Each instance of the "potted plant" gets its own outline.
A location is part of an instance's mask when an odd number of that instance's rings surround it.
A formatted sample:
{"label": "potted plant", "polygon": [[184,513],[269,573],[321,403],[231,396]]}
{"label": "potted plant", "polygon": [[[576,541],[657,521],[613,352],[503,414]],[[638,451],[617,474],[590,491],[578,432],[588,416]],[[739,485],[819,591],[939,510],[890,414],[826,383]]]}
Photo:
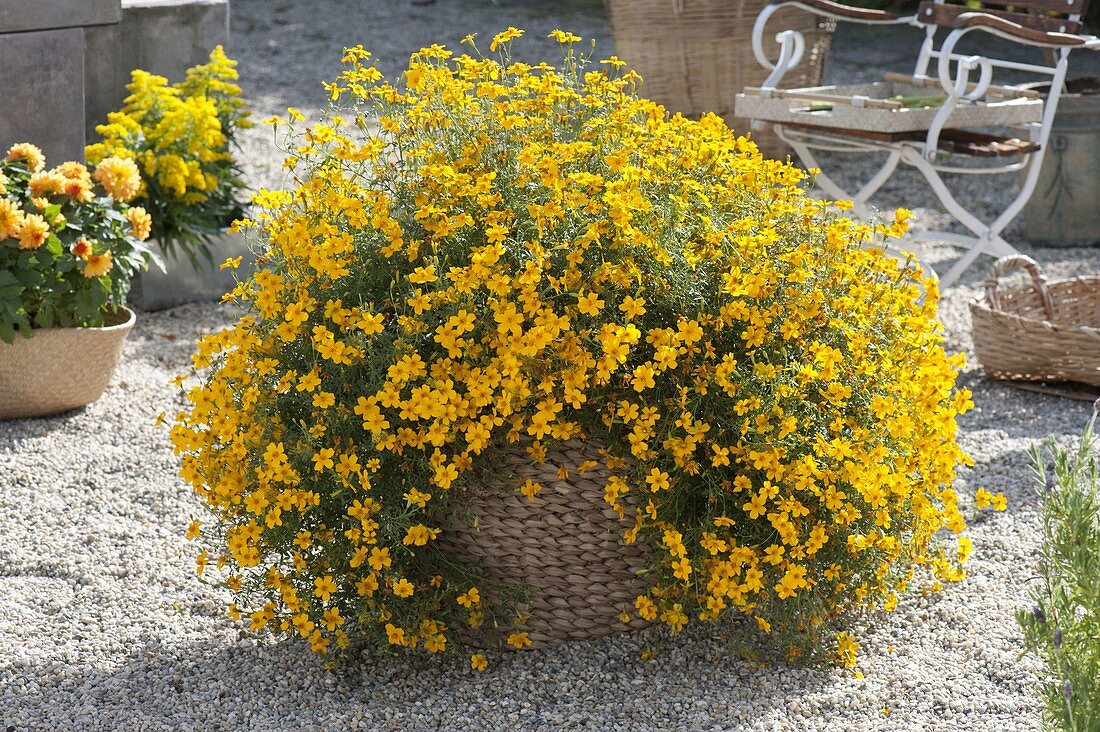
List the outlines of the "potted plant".
{"label": "potted plant", "polygon": [[185,477],[211,510],[187,531],[203,542],[197,569],[236,593],[229,613],[255,629],[303,637],[317,653],[333,653],[360,639],[386,647],[442,652],[462,641],[525,648],[538,638],[588,637],[640,622],[658,622],[676,632],[691,620],[747,616],[791,648],[854,665],[857,643],[846,628],[859,609],[894,606],[904,587],[960,578],[966,545],[944,542],[940,529],[965,529],[951,481],[964,455],[955,441],[955,415],[969,407],[968,393],[953,390],[959,359],[946,356],[936,315],[936,284],[867,243],[904,233],[907,212],[872,228],[805,194],[803,171],[765,157],[712,114],[694,122],[635,96],[636,77],[614,56],[597,65],[577,50],[580,38],[557,30],[562,65],[513,63],[507,48],[523,32],[511,28],[493,38],[486,53],[462,54],[434,45],[414,55],[400,87],[386,83],[361,46],[344,52],[348,69],[328,87],[341,103],[334,115],[288,137],[297,187],[257,193],[254,230],[263,246],[265,266],[239,288],[250,310],[234,328],[202,339],[195,360],[197,382],[170,433]]}
{"label": "potted plant", "polygon": [[67,162],[47,171],[41,150],[30,144],[13,145],[0,163],[0,419],[51,414],[89,404],[103,393],[116,366],[125,337],[134,324],[134,313],[124,306],[131,278],[155,258],[143,241],[150,235],[151,218],[145,208],[127,205],[139,191],[140,177],[134,161],[117,157],[102,158],[92,173],[80,162]]}
{"label": "potted plant", "polygon": [[91,165],[110,155],[134,159],[144,176],[136,199],[153,215],[153,250],[169,263],[165,271],[151,270],[136,280],[132,300],[144,309],[162,309],[187,302],[217,300],[236,284],[232,273],[220,267],[228,258],[251,267],[252,258],[245,240],[229,228],[244,213],[243,184],[235,156],[236,132],[252,124],[236,83],[236,65],[219,46],[212,51],[209,62],[189,69],[183,82],[170,85],[166,78],[135,69],[127,88],[130,93],[120,111],[109,114],[107,123],[96,128],[103,140],[87,147],[86,156]]}

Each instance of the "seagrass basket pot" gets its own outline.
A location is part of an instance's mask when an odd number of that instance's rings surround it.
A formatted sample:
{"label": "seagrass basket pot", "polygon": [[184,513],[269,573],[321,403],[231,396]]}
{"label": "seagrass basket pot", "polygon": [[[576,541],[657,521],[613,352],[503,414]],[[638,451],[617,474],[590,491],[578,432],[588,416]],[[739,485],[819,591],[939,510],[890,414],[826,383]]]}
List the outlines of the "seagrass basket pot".
{"label": "seagrass basket pot", "polygon": [[[1082,277],[1048,282],[1035,261],[1023,255],[1014,255],[997,260],[984,284],[984,295],[971,303],[973,339],[977,358],[991,378],[1028,381],[1073,381],[1100,387],[1100,277]],[[1000,287],[999,279],[1016,270],[1025,270],[1031,279],[1028,285],[1010,288]]]}
{"label": "seagrass basket pot", "polygon": [[[739,135],[750,132],[748,121],[734,117],[735,96],[747,86],[759,86],[770,73],[756,62],[751,46],[752,28],[767,0],[605,0],[610,18],[616,54],[643,77],[641,95],[665,106],[669,111],[695,118],[711,111],[724,119]],[[771,17],[765,30],[765,52],[773,62],[779,55],[779,46],[774,40],[775,33],[787,29],[801,32],[807,44],[802,63],[784,78],[781,87],[819,86],[835,22],[794,8],[783,8]],[[771,130],[753,131],[752,137],[766,156],[783,158],[790,150]]]}
{"label": "seagrass basket pot", "polygon": [[[622,520],[604,500],[605,483],[610,474],[594,444],[573,440],[548,448],[545,462],[536,465],[521,447],[500,453],[492,473],[477,486],[451,499],[451,519],[438,540],[438,547],[460,563],[479,568],[493,584],[524,588],[527,597],[514,610],[528,620],[512,629],[526,631],[534,647],[597,638],[646,625],[634,613],[628,624],[617,617],[650,587],[640,574],[651,556],[643,542],[624,544],[623,532],[634,525],[633,509]],[[542,485],[532,502],[516,490],[527,477]],[[598,464],[582,472],[585,462]]]}
{"label": "seagrass basket pot", "polygon": [[124,308],[109,318],[105,327],[77,327],[36,329],[30,338],[16,337],[12,344],[0,343],[0,420],[50,415],[85,406],[97,400],[104,392],[118,364],[126,337],[135,323],[134,311]]}

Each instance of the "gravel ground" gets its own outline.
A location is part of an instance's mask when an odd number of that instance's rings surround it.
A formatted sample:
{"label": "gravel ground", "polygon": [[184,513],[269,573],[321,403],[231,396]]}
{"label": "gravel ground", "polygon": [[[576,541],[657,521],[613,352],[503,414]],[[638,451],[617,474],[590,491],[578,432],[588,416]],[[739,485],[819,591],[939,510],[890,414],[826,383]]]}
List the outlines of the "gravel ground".
{"label": "gravel ground", "polygon": [[[740,628],[692,627],[674,642],[663,644],[655,631],[504,656],[485,675],[470,672],[466,659],[368,656],[343,673],[326,672],[302,644],[252,640],[224,617],[226,595],[197,581],[183,527],[201,508],[177,478],[165,432],[152,426],[156,415],[179,402],[166,380],[186,366],[195,337],[232,321],[233,312],[212,304],[141,315],[115,380],[99,403],[61,417],[0,423],[0,728],[10,730],[507,730],[1034,730],[1040,725],[1036,659],[1023,657],[1012,613],[1027,604],[1026,587],[1035,573],[1039,530],[1026,450],[1048,434],[1070,441],[1089,416],[1088,404],[1021,391],[986,381],[972,364],[960,378],[975,394],[976,408],[960,420],[960,438],[977,463],[957,480],[963,495],[982,485],[1007,493],[1009,511],[979,516],[970,527],[975,549],[968,580],[934,597],[908,597],[893,615],[871,618],[862,636],[861,679],[839,670],[756,665],[743,659],[728,638]],[[376,51],[391,74],[415,48],[434,41],[452,44],[472,29],[486,37],[507,24],[526,28],[534,39],[559,26],[606,43],[610,33],[598,2],[457,0],[418,7],[399,0],[288,2],[233,1],[234,53],[241,59],[245,85],[262,117],[293,105],[314,113],[325,100],[316,80],[334,76],[339,47],[360,42]],[[828,73],[835,79],[858,73],[867,60],[891,60],[912,34],[842,36]],[[949,348],[972,355],[968,309],[985,267],[978,266],[944,297],[942,313]],[[884,189],[879,205],[914,207],[916,226],[941,226],[945,221],[919,180],[910,176]],[[1100,259],[1088,249],[1030,250],[1053,277],[1099,271]],[[278,185],[278,161],[261,129],[245,138],[248,167],[255,181]],[[988,211],[1004,204],[1012,186],[982,181],[967,192]],[[641,662],[641,650],[659,646],[657,661]],[[934,262],[948,251],[931,246],[921,253]],[[865,174],[866,162],[855,161],[845,171]]]}

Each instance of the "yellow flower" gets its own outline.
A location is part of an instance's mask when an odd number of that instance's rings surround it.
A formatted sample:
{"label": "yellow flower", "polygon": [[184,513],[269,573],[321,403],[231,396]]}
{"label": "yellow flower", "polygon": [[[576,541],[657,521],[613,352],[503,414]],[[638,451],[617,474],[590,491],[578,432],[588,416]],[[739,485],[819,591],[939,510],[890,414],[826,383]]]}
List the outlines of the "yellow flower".
{"label": "yellow flower", "polygon": [[459,605],[470,608],[479,603],[481,600],[479,592],[476,587],[472,587],[464,593],[458,596],[457,601]]}
{"label": "yellow flower", "polygon": [[438,529],[431,529],[420,523],[409,528],[403,540],[404,545],[424,546],[438,534]]}
{"label": "yellow flower", "polygon": [[520,649],[530,646],[533,642],[529,639],[527,631],[518,631],[511,633],[508,637],[507,642],[515,648]]}
{"label": "yellow flower", "polygon": [[850,633],[846,632],[841,632],[836,635],[837,649],[836,653],[842,665],[848,668],[854,668],[856,664],[860,645]]}
{"label": "yellow flower", "polygon": [[646,476],[646,482],[649,486],[651,491],[656,492],[663,490],[668,490],[670,487],[669,474],[657,468],[653,468]]}
{"label": "yellow flower", "polygon": [[589,293],[582,296],[578,296],[578,309],[581,313],[594,316],[598,314],[605,304],[603,300],[600,300],[596,293]]}
{"label": "yellow flower", "polygon": [[407,598],[413,595],[414,591],[414,586],[406,579],[402,578],[393,582],[393,591],[396,596],[402,598]]}
{"label": "yellow flower", "polygon": [[476,653],[471,655],[471,662],[470,660],[471,668],[475,671],[482,672],[486,670],[488,666],[487,658],[482,653]]}
{"label": "yellow flower", "polygon": [[371,549],[371,554],[368,560],[368,564],[376,571],[380,571],[391,566],[392,561],[389,555],[389,547],[376,548],[376,547]]}
{"label": "yellow flower", "polygon": [[335,450],[331,448],[322,448],[310,457],[314,464],[314,470],[320,472],[328,468],[334,468],[335,464],[334,460]]}
{"label": "yellow flower", "polygon": [[490,51],[495,52],[498,48],[512,40],[521,37],[525,32],[510,26],[509,28],[495,35],[490,44]]}
{"label": "yellow flower", "polygon": [[314,596],[318,597],[324,602],[328,602],[332,594],[336,592],[337,587],[331,574],[314,580]]}
{"label": "yellow flower", "polygon": [[553,39],[562,44],[566,44],[578,42],[582,40],[580,37],[568,32],[563,31],[559,29],[556,29],[551,32],[548,37]]}
{"label": "yellow flower", "polygon": [[528,478],[525,481],[520,488],[520,493],[527,497],[529,501],[534,501],[535,497],[542,489],[540,484]]}
{"label": "yellow flower", "polygon": [[391,623],[386,623],[385,628],[389,644],[401,646],[405,644],[405,634],[403,629],[396,626]]}

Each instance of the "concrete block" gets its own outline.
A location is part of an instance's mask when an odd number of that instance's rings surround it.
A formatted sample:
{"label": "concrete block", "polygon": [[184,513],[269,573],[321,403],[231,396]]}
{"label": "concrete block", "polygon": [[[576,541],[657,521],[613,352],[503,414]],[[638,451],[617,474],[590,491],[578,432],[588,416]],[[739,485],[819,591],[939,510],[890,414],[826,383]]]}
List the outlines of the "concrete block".
{"label": "concrete block", "polygon": [[121,0],[1,0],[0,5],[0,33],[31,31],[78,27],[118,23],[121,15]]}
{"label": "concrete block", "polygon": [[94,127],[105,122],[107,113],[119,109],[126,95],[125,85],[129,82],[131,70],[138,68],[166,77],[171,82],[181,81],[187,68],[206,61],[211,50],[218,44],[227,45],[229,36],[229,0],[123,0],[121,22],[117,25],[87,29],[87,62],[85,75],[88,139],[97,139]]}
{"label": "concrete block", "polygon": [[84,31],[79,28],[0,34],[0,154],[16,142],[30,142],[42,148],[51,166],[70,160],[83,160],[85,140],[84,73]]}
{"label": "concrete block", "polygon": [[[168,257],[158,242],[150,241],[150,247],[166,264],[166,272],[154,265],[133,279],[128,302],[144,310],[160,310],[196,302],[219,302],[224,294],[236,286],[237,278],[245,279],[255,271],[257,255],[251,250],[249,241],[243,234],[223,232],[211,242],[211,257],[209,261],[199,255],[200,265],[197,269],[184,254],[178,252],[176,257]],[[242,257],[242,265],[236,269],[221,269],[220,266],[227,258]]]}

